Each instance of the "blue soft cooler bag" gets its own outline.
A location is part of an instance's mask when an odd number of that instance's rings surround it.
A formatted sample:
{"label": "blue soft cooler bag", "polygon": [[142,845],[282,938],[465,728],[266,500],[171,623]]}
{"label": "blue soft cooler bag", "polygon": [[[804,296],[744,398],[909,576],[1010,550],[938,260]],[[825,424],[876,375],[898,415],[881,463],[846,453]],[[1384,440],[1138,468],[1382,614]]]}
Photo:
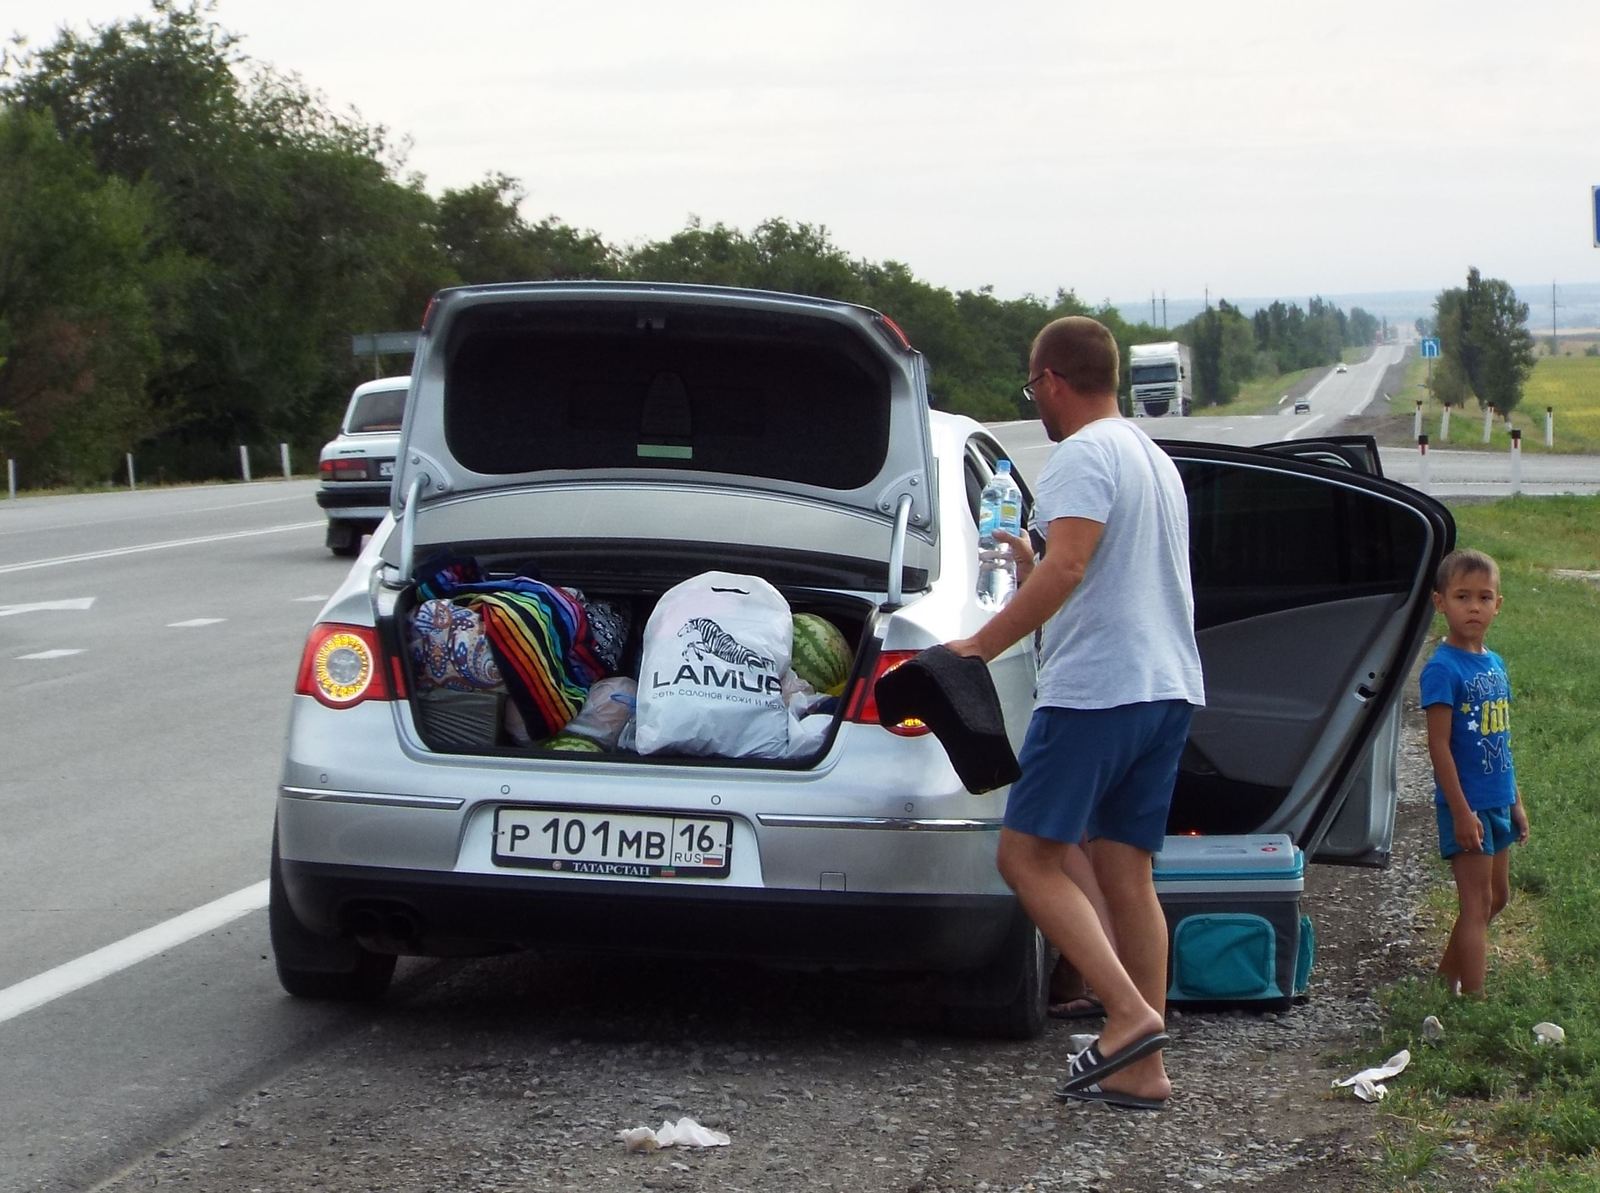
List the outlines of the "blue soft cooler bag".
{"label": "blue soft cooler bag", "polygon": [[1304,855],[1285,834],[1244,836],[1168,837],[1154,864],[1154,880],[1169,929],[1169,1002],[1181,1004],[1213,1004],[1283,1008],[1308,987],[1314,937],[1300,909],[1304,874]]}

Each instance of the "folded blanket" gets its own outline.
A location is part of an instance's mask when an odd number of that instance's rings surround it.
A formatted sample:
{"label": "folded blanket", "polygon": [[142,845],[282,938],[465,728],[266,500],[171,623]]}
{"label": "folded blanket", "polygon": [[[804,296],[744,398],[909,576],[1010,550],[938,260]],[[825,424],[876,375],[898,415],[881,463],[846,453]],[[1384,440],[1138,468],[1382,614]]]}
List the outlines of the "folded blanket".
{"label": "folded blanket", "polygon": [[928,648],[876,681],[875,696],[882,722],[891,724],[912,717],[926,723],[945,749],[963,785],[976,795],[1016,781],[1021,772],[1006,733],[999,700],[987,665],[977,657],[960,656],[941,645]]}

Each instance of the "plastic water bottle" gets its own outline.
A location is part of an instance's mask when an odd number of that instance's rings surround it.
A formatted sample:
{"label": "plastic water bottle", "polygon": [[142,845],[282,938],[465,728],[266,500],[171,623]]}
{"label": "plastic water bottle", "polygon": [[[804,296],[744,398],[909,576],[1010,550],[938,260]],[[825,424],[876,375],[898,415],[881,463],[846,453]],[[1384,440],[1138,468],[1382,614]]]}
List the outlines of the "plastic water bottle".
{"label": "plastic water bottle", "polygon": [[998,462],[996,473],[982,492],[980,501],[977,594],[979,603],[988,608],[999,608],[1009,600],[1016,587],[1016,563],[1011,546],[995,537],[997,530],[1021,536],[1021,490],[1010,475],[1010,460],[1003,459]]}

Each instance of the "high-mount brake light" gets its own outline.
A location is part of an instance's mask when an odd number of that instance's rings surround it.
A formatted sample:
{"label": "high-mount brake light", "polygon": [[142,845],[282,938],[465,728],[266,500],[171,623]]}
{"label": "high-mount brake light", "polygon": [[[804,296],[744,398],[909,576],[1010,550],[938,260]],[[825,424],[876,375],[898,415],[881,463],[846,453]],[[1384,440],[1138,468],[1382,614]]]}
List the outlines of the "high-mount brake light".
{"label": "high-mount brake light", "polygon": [[[917,651],[884,651],[879,654],[870,677],[857,683],[846,705],[845,719],[851,722],[869,724],[881,724],[875,693],[877,680],[916,656]],[[924,721],[913,718],[882,726],[890,732],[900,736],[911,737],[921,736],[931,731]]]}
{"label": "high-mount brake light", "polygon": [[879,318],[903,348],[908,351],[912,351],[912,345],[904,332],[894,320],[888,316],[880,314]]}
{"label": "high-mount brake light", "polygon": [[310,695],[328,707],[345,709],[367,700],[388,700],[402,690],[403,678],[398,668],[393,669],[393,679],[386,673],[385,656],[374,630],[366,627],[321,622],[313,628],[307,639],[296,684],[296,694]]}

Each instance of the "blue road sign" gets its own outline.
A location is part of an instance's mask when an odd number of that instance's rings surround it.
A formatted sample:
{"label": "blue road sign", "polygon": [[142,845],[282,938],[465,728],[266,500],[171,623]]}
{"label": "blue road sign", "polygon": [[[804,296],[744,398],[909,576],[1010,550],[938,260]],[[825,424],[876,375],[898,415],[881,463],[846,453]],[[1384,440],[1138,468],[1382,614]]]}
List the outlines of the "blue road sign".
{"label": "blue road sign", "polygon": [[1436,337],[1426,337],[1421,340],[1421,357],[1426,358],[1436,357],[1440,356],[1440,340]]}

